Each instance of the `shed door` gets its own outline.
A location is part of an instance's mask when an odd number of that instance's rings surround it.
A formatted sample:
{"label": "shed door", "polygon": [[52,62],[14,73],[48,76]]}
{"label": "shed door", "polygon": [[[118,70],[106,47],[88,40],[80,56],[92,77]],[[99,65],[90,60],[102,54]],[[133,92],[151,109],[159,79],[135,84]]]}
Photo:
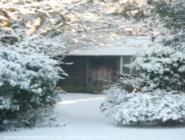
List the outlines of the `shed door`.
{"label": "shed door", "polygon": [[117,75],[116,71],[117,65],[117,59],[113,57],[94,57],[89,60],[90,61],[88,81],[89,81],[88,86],[92,91],[97,92],[101,91],[105,86],[109,85],[113,82],[116,81]]}

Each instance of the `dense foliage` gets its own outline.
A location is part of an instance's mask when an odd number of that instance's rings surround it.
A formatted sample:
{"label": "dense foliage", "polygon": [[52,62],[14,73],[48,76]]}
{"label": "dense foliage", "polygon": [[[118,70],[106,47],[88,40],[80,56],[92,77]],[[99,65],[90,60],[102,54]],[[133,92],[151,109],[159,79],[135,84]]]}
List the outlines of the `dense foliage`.
{"label": "dense foliage", "polygon": [[168,47],[154,46],[156,47],[154,47],[147,51],[147,53],[143,53],[142,55],[138,56],[135,63],[139,72],[139,76],[146,81],[147,81],[144,86],[145,86],[149,89],[148,90],[156,89],[160,89],[169,90],[167,91],[175,90],[184,91],[185,79],[185,56],[183,52],[177,51],[172,48]]}
{"label": "dense foliage", "polygon": [[11,50],[7,48],[1,48],[0,53],[0,112],[0,128],[3,129],[10,126],[15,123],[18,125],[33,125],[37,115],[38,117],[41,112],[34,115],[34,112],[42,108],[50,107],[56,103],[57,95],[55,91],[56,84],[60,77],[59,78],[58,72],[61,70],[57,66],[58,62],[49,58],[49,57],[36,53],[30,52],[20,49],[15,49]]}
{"label": "dense foliage", "polygon": [[112,87],[111,89],[104,91],[107,95],[108,94],[106,99],[102,104],[100,108],[102,112],[111,117],[116,124],[121,125],[145,125],[149,126],[154,125],[174,125],[185,122],[185,97],[184,93],[175,92],[168,92],[160,90],[152,91],[154,92],[142,93],[129,93],[117,87]]}
{"label": "dense foliage", "polygon": [[13,1],[0,1],[0,32],[1,30],[0,39],[0,129],[23,126],[24,125],[30,126],[35,124],[37,119],[41,118],[42,114],[52,108],[56,101],[58,95],[55,91],[57,81],[60,79],[59,72],[62,76],[65,72],[58,67],[59,61],[52,59],[54,56],[58,55],[57,52],[61,55],[68,50],[66,46],[71,40],[66,37],[63,33],[68,28],[66,18],[64,17],[65,9],[60,1],[43,0],[39,1],[35,0],[17,0]]}
{"label": "dense foliage", "polygon": [[[153,35],[151,36],[154,43],[141,53],[137,57],[133,65],[135,65],[138,71],[138,78],[133,78],[125,79],[123,74],[123,79],[121,79],[119,84],[103,92],[108,93],[106,100],[102,103],[101,110],[113,119],[117,124],[122,125],[172,125],[185,122],[185,97],[184,93],[185,77],[185,55],[184,57],[185,49],[184,43],[185,19],[185,1],[181,0],[149,0],[142,5],[138,5],[132,1],[130,1],[119,8],[123,8],[117,12],[129,19],[137,19],[145,21],[150,20],[163,26],[158,35],[157,36]],[[129,89],[125,88],[125,85],[131,89],[132,93],[128,93]]]}
{"label": "dense foliage", "polygon": [[184,62],[185,42],[184,38],[185,34],[184,35],[185,25],[185,2],[181,0],[150,0],[147,4],[153,12],[152,13],[160,19],[160,24],[163,24],[164,28],[165,28],[169,31],[165,33],[162,30],[159,38],[164,41],[154,42],[154,45],[146,51],[137,57],[136,62],[136,67],[138,68],[140,76],[146,81],[150,82],[144,85],[150,89],[157,89],[155,88],[170,90],[184,90],[185,63]]}

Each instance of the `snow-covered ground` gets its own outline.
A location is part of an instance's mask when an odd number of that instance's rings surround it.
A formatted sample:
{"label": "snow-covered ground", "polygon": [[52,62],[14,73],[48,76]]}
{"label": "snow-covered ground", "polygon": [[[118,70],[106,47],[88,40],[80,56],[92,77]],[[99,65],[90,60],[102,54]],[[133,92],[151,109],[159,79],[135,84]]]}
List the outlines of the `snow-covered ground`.
{"label": "snow-covered ground", "polygon": [[99,106],[101,102],[104,98],[104,95],[82,94],[73,93],[69,94],[68,93],[63,95],[63,101],[58,103],[56,108],[57,116],[57,121],[62,125],[57,127],[36,128],[32,129],[26,129],[15,132],[4,132],[0,133],[0,140],[58,140],[185,140],[185,128],[147,128],[119,127],[111,123],[109,119],[104,117],[104,116],[99,110]]}

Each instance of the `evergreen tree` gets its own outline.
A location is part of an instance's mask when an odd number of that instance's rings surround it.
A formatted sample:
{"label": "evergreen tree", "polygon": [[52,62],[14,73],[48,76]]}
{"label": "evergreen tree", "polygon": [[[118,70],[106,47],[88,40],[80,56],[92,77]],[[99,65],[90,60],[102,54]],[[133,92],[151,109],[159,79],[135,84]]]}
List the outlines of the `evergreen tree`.
{"label": "evergreen tree", "polygon": [[155,7],[155,15],[159,15],[161,22],[164,26],[164,28],[167,28],[170,34],[166,34],[165,36],[160,35],[164,38],[162,42],[158,43],[161,45],[154,45],[150,50],[145,53],[141,54],[136,60],[136,64],[137,68],[140,72],[140,76],[146,81],[148,81],[146,85],[144,86],[149,87],[150,90],[160,88],[158,89],[175,90],[184,90],[185,80],[184,82],[185,76],[185,58],[184,60],[185,44],[184,46],[185,41],[184,37],[185,35],[184,31],[185,27],[185,2],[181,0],[169,0],[151,1],[147,3]]}

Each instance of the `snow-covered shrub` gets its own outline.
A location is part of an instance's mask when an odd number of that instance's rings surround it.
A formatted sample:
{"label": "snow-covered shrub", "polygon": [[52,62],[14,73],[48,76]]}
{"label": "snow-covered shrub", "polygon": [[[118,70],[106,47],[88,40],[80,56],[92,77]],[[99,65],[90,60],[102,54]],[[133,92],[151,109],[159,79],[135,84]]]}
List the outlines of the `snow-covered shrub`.
{"label": "snow-covered shrub", "polygon": [[[36,53],[30,52],[20,49],[16,48],[12,50],[5,48],[1,47],[0,52],[0,128],[4,127],[11,122],[15,122],[15,119],[19,118],[17,123],[29,121],[31,120],[31,115],[23,116],[29,111],[34,111],[38,109],[43,108],[54,105],[56,101],[57,93],[55,93],[55,89],[57,82],[60,78],[58,74],[61,68],[57,67],[58,62],[44,55]],[[20,118],[24,118],[26,120],[21,120]],[[28,124],[30,122],[27,122],[27,126]]]}
{"label": "snow-covered shrub", "polygon": [[140,91],[141,91],[143,86],[145,85],[147,81],[146,81],[140,77],[139,77],[135,75],[124,75],[124,74],[120,76],[118,83],[116,83],[116,85],[129,92]]}
{"label": "snow-covered shrub", "polygon": [[112,87],[111,89],[104,91],[107,95],[107,97],[100,107],[101,111],[105,113],[106,115],[111,116],[114,122],[119,125],[176,125],[174,124],[185,122],[185,94],[174,91],[175,92],[168,92],[160,90],[158,90],[148,93],[129,93],[117,87]]}
{"label": "snow-covered shrub", "polygon": [[150,89],[157,89],[174,90],[178,90],[182,91],[184,90],[185,80],[185,56],[183,52],[175,50],[175,49],[168,47],[164,47],[156,46],[144,53],[137,57],[135,63],[139,72],[139,75],[146,81],[148,81],[146,85],[144,85]]}

